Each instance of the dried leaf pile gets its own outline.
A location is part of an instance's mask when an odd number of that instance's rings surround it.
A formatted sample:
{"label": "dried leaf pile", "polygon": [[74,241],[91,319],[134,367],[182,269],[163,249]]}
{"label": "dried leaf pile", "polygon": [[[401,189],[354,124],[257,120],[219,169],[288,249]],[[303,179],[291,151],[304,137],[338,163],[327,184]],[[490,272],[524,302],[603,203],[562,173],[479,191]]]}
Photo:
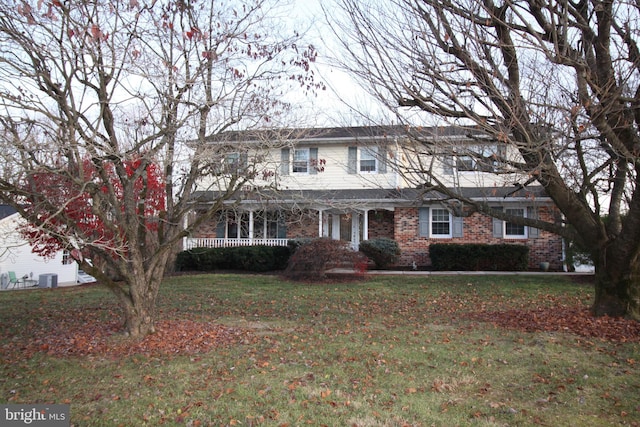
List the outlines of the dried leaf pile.
{"label": "dried leaf pile", "polygon": [[[156,322],[156,333],[137,341],[124,338],[119,314],[98,309],[93,310],[70,310],[63,312],[48,313],[43,311],[42,316],[33,318],[23,330],[15,330],[14,334],[0,349],[3,358],[30,357],[39,352],[59,357],[74,356],[89,356],[113,358],[136,354],[151,355],[172,355],[205,353],[213,349],[251,341],[252,330],[226,327],[211,321],[197,321],[181,319],[164,319]],[[604,317],[597,318],[592,316],[587,308],[579,304],[561,304],[544,307],[497,310],[481,309],[464,313],[459,317],[478,322],[489,323],[497,327],[530,332],[542,331],[571,333],[589,339],[599,339],[612,342],[640,342],[640,322],[625,319]],[[439,301],[441,309],[447,306],[448,317],[455,313],[455,304]]]}
{"label": "dried leaf pile", "polygon": [[562,306],[564,307],[548,307],[524,310],[487,311],[471,313],[468,317],[477,321],[489,322],[498,327],[519,330],[526,332],[535,332],[539,331],[572,333],[588,339],[598,338],[606,341],[617,342],[640,342],[640,322],[628,319],[607,317],[594,317],[587,308]]}
{"label": "dried leaf pile", "polygon": [[[74,356],[91,356],[113,358],[136,354],[142,354],[151,356],[206,353],[214,348],[230,345],[248,334],[238,329],[233,329],[211,322],[197,322],[190,320],[161,320],[156,322],[156,332],[139,340],[130,340],[122,334],[122,323],[118,320],[103,321],[97,316],[84,313],[72,313],[66,312],[63,321],[58,317],[55,322],[38,320],[29,325],[28,330],[15,337],[9,344],[5,344],[0,350],[4,358],[31,357],[36,353],[40,352],[59,357]],[[24,335],[32,338],[27,342],[22,341]]]}

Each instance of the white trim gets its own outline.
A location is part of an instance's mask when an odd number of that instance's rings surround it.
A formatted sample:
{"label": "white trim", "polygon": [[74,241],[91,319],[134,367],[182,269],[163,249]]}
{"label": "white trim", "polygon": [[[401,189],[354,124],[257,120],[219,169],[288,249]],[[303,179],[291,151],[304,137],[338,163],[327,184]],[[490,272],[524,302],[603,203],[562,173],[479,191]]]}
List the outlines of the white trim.
{"label": "white trim", "polygon": [[[432,206],[429,210],[429,232],[430,238],[440,239],[453,238],[453,221],[451,213],[446,209],[439,205]],[[449,230],[449,234],[436,234],[433,230],[433,213],[435,209],[440,210],[446,211],[448,216]]]}
{"label": "white trim", "polygon": [[[528,239],[528,227],[523,225],[524,234],[512,235],[514,234],[507,234],[507,222],[509,221],[503,220],[503,239]],[[509,214],[508,210],[523,210],[523,217],[526,218],[527,216],[527,207],[505,207],[504,210],[505,214]]]}
{"label": "white trim", "polygon": [[[304,148],[293,148],[292,153],[291,169],[291,173],[295,175],[308,175],[310,171],[310,150],[309,146]],[[299,171],[295,171],[296,163],[296,152],[302,152],[306,152],[306,171],[303,172]]]}
{"label": "white trim", "polygon": [[[377,174],[379,169],[378,160],[378,146],[370,146],[368,147],[359,147],[358,153],[357,164],[357,170],[358,174],[364,174],[362,175],[373,174]],[[362,161],[364,160],[369,161],[373,160],[374,164],[374,169],[365,171],[362,170]],[[372,159],[363,159],[363,152],[368,152],[372,157]]]}

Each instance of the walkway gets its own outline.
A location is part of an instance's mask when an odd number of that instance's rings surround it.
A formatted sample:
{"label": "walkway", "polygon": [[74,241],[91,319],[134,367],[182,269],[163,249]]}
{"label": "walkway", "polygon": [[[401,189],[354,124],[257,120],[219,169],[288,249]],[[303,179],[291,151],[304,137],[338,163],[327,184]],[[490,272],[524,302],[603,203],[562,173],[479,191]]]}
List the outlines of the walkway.
{"label": "walkway", "polygon": [[[531,271],[433,271],[411,270],[403,271],[393,270],[367,270],[366,275],[396,275],[419,276],[438,276],[449,275],[472,276],[510,275],[527,276],[531,275],[536,276],[547,276],[551,275],[558,276],[593,276],[594,272],[553,272]],[[328,271],[327,274],[357,274],[355,270],[343,268],[336,268]]]}

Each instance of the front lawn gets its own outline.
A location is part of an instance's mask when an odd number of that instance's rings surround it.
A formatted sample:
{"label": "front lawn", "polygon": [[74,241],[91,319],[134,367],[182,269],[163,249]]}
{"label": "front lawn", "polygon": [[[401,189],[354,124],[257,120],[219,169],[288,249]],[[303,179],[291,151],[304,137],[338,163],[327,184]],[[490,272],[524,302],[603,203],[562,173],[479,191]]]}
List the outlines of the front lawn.
{"label": "front lawn", "polygon": [[158,307],[158,333],[134,344],[119,335],[121,315],[113,297],[99,286],[0,292],[0,351],[1,355],[0,398],[1,403],[70,403],[72,424],[78,426],[210,426],[232,425],[241,426],[409,426],[524,425],[575,426],[640,425],[640,328],[633,322],[590,318],[587,312],[593,286],[557,276],[372,276],[362,281],[316,284],[291,283],[270,275],[193,275],[168,278],[161,291]]}

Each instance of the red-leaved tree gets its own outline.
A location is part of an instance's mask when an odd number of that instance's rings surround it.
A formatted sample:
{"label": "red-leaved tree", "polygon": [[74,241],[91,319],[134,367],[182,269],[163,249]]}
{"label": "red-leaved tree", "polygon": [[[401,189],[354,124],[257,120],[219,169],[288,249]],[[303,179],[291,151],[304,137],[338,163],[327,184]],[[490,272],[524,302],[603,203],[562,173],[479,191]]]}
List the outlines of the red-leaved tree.
{"label": "red-leaved tree", "polygon": [[[30,197],[25,198],[23,205],[25,212],[32,218],[37,218],[31,223],[26,223],[20,231],[22,235],[32,246],[32,252],[46,258],[51,258],[60,251],[67,250],[76,262],[92,262],[91,247],[101,247],[114,258],[121,256],[121,251],[126,251],[126,233],[113,226],[113,222],[105,222],[100,216],[93,212],[90,194],[83,188],[77,186],[71,178],[61,175],[45,171],[33,173],[28,183]],[[140,159],[123,163],[128,178],[133,178],[133,197],[137,204],[136,216],[142,219],[141,231],[152,237],[158,230],[160,216],[166,209],[166,197],[165,184],[161,170],[156,163],[145,163]],[[123,185],[117,178],[113,163],[106,163],[104,168],[110,178],[109,186],[103,185],[101,190],[105,193],[113,190],[117,198],[122,200],[124,196]],[[53,215],[47,211],[38,211],[39,198],[45,198],[64,211],[64,215]],[[97,175],[97,169],[90,159],[82,161],[83,175],[90,180]],[[71,228],[62,218],[74,221],[75,225]],[[68,239],[69,234],[76,234],[77,238],[73,242]],[[92,245],[81,245],[80,242],[92,242]],[[43,229],[37,225],[48,224]]]}
{"label": "red-leaved tree", "polygon": [[[236,1],[222,6],[217,2],[189,0],[114,0],[107,2],[17,0],[0,4],[0,201],[13,205],[31,225],[28,235],[43,255],[60,248],[72,250],[82,268],[115,293],[124,312],[126,332],[135,337],[154,332],[155,303],[164,275],[183,238],[214,215],[258,173],[259,156],[249,156],[239,168],[222,168],[229,153],[247,152],[232,142],[223,148],[210,144],[206,138],[228,130],[278,126],[290,110],[285,95],[293,90],[307,94],[319,88],[309,64],[317,57],[313,46],[303,44],[300,35],[278,22],[278,6],[266,0]],[[210,189],[219,189],[214,198],[205,201],[195,220],[185,224],[184,218]]]}

